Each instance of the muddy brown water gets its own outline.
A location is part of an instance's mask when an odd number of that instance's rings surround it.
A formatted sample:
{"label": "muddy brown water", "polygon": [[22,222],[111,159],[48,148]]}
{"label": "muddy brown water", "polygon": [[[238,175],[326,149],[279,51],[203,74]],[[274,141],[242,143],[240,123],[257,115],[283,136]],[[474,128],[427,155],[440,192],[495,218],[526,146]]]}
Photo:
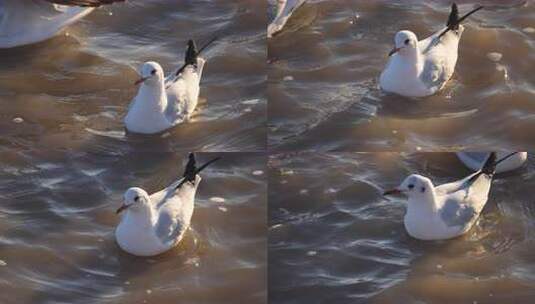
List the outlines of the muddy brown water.
{"label": "muddy brown water", "polygon": [[408,303],[532,303],[535,299],[535,255],[535,210],[532,190],[535,184],[535,160],[531,156],[524,168],[497,177],[493,184],[489,200],[477,224],[464,236],[451,240],[439,242],[426,242],[413,239],[406,233],[403,224],[405,205],[403,198],[383,198],[382,191],[398,186],[409,173],[418,173],[429,177],[437,184],[460,179],[470,173],[452,153],[421,153],[415,154],[381,153],[362,154],[354,153],[294,153],[271,156],[269,167],[269,293],[271,303]]}
{"label": "muddy brown water", "polygon": [[[183,173],[186,154],[165,152],[157,153],[102,154],[89,152],[33,151],[15,152],[3,150],[0,154],[0,213],[1,217],[0,232],[0,289],[5,290],[0,295],[0,303],[176,303],[182,301],[189,303],[266,303],[266,200],[265,155],[253,153],[218,153],[224,158],[204,171],[197,195],[191,228],[179,246],[159,256],[148,258],[138,258],[123,252],[115,243],[114,230],[120,218],[114,212],[121,205],[123,192],[131,186],[139,186],[151,193],[167,186]],[[216,153],[198,153],[199,164],[214,157]]]}
{"label": "muddy brown water", "polygon": [[[457,71],[444,92],[424,100],[411,100],[381,93],[376,83],[396,31],[406,27],[422,38],[443,26],[449,11],[449,1],[313,0],[297,11],[281,35],[266,40],[266,2],[261,0],[214,1],[167,0],[133,1],[98,9],[57,37],[35,45],[0,52],[0,303],[269,303],[489,303],[534,303],[535,261],[535,210],[532,199],[535,165],[532,155],[523,168],[496,178],[491,197],[478,223],[467,235],[447,242],[422,242],[411,239],[403,229],[404,202],[401,198],[384,199],[380,192],[399,183],[408,173],[419,172],[443,183],[470,174],[452,153],[400,153],[387,151],[518,150],[534,150],[534,79],[533,72],[535,3],[531,0],[481,0],[487,9],[470,18],[462,40]],[[120,219],[115,212],[127,187],[140,186],[153,193],[180,177],[188,151],[198,151],[199,163],[221,154],[223,159],[203,172],[191,226],[180,246],[153,258],[138,258],[122,252],[114,242],[114,229]],[[167,72],[180,65],[187,40],[193,37],[200,44],[217,35],[220,39],[203,54],[208,61],[202,80],[199,106],[190,122],[154,136],[125,135],[122,120],[136,91],[137,68],[146,60],[158,60]],[[459,0],[461,12],[471,9],[476,1]],[[358,153],[354,151],[385,151],[380,153]]]}
{"label": "muddy brown water", "polygon": [[[387,61],[387,54],[392,48],[394,34],[401,29],[410,29],[423,38],[444,27],[450,10],[450,1],[320,0],[309,2],[292,17],[287,31],[268,41],[269,73],[268,77],[269,121],[269,145],[272,150],[283,151],[303,150],[326,151],[446,151],[462,149],[474,150],[503,149],[533,149],[535,141],[534,132],[524,131],[534,129],[534,78],[531,67],[535,56],[534,31],[535,5],[533,1],[458,1],[461,13],[470,10],[478,2],[488,8],[475,14],[465,24],[466,28],[461,41],[456,72],[446,88],[439,94],[420,101],[382,93],[378,88],[378,78]],[[501,53],[500,61],[495,62],[490,59],[500,57],[490,53]]]}
{"label": "muddy brown water", "polygon": [[[262,1],[215,1],[157,0],[153,1],[130,1],[97,10],[59,36],[36,45],[0,51],[0,228],[0,303],[246,303],[266,303],[266,208],[265,155],[245,152],[266,150],[265,57],[265,10],[259,11]],[[113,231],[119,220],[115,212],[125,190],[131,186],[140,186],[150,191],[160,190],[182,174],[184,162],[188,151],[218,152],[224,159],[203,172],[191,228],[182,244],[169,252],[153,258],[136,258],[121,251],[115,243]],[[199,106],[191,122],[155,136],[126,136],[122,120],[136,91],[133,82],[138,78],[136,70],[146,60],[157,60],[169,72],[181,64],[187,40],[193,37],[201,45],[215,35],[220,38],[203,56],[209,60],[202,80]],[[199,162],[207,160],[216,153],[198,153]],[[219,152],[242,151],[233,155]]]}
{"label": "muddy brown water", "polygon": [[[51,147],[74,148],[78,146],[91,146],[95,149],[107,150],[152,149],[144,144],[149,140],[161,151],[211,151],[216,152],[239,151],[244,152],[265,150],[266,134],[265,61],[266,57],[265,14],[257,11],[260,1],[161,1],[133,1],[99,9],[68,29],[63,35],[36,45],[0,51],[0,105],[2,109],[0,126],[2,141],[20,148]],[[169,74],[182,64],[187,40],[193,38],[201,45],[215,36],[219,37],[218,41],[208,49],[204,55],[208,62],[203,74],[199,105],[191,123],[182,124],[158,136],[125,136],[123,120],[129,105],[137,90],[134,83],[139,77],[136,72],[144,61],[157,60]],[[13,123],[14,118],[22,118],[24,123]]]}

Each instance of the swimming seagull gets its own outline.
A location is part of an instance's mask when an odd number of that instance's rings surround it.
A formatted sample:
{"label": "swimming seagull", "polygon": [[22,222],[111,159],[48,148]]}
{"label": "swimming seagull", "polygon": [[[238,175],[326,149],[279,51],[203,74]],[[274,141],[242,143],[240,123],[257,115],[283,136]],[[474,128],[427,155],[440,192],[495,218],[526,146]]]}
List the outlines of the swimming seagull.
{"label": "swimming seagull", "polygon": [[[474,171],[478,171],[489,155],[491,153],[485,152],[457,152],[456,154],[458,158],[462,161],[465,166]],[[526,152],[519,152],[517,153],[498,165],[496,168],[496,174],[512,171],[518,169],[524,165],[527,159],[528,153]],[[497,152],[497,158],[503,158],[511,152]]]}
{"label": "swimming seagull", "polygon": [[461,180],[435,187],[429,178],[415,174],[408,176],[399,187],[384,193],[384,195],[403,194],[408,196],[407,211],[404,218],[404,225],[409,235],[417,239],[426,240],[440,240],[453,238],[461,235],[469,231],[486,204],[497,165],[517,153],[512,153],[497,161],[496,153],[492,152],[480,170]]}
{"label": "swimming seagull", "polygon": [[198,174],[209,165],[220,159],[219,157],[211,160],[197,169],[195,155],[191,153],[182,178],[159,192],[150,195],[143,189],[136,187],[128,189],[124,195],[124,203],[117,209],[117,214],[124,213],[115,233],[116,240],[120,248],[131,254],[139,256],[151,256],[160,254],[177,245],[182,239],[189,226],[194,209],[194,200],[201,178]]}
{"label": "swimming seagull", "polygon": [[268,38],[272,37],[282,30],[286,23],[294,12],[297,9],[304,4],[307,0],[268,0],[268,15],[272,15],[273,17],[268,19],[272,20],[268,26],[267,33]]}
{"label": "swimming seagull", "polygon": [[203,68],[206,61],[198,55],[217,38],[213,38],[198,51],[194,40],[189,40],[184,63],[176,72],[166,77],[162,68],[157,62],[150,61],[143,64],[140,71],[141,77],[135,84],[141,85],[136,96],[132,101],[127,114],[124,120],[126,128],[129,132],[147,134],[159,133],[185,121],[189,120],[197,105]]}
{"label": "swimming seagull", "polygon": [[125,1],[123,0],[2,0],[0,3],[0,48],[10,48],[40,42],[52,37],[69,25],[75,22],[88,14],[95,8],[105,4]]}
{"label": "swimming seagull", "polygon": [[380,86],[384,91],[394,93],[408,97],[423,97],[433,95],[443,88],[454,72],[458,56],[458,47],[464,28],[461,24],[467,17],[482,9],[482,6],[477,7],[462,17],[459,17],[457,5],[453,3],[451,11],[446,28],[441,30],[420,42],[413,32],[406,30],[399,31],[395,36],[395,48],[389,53],[390,59],[380,78]]}

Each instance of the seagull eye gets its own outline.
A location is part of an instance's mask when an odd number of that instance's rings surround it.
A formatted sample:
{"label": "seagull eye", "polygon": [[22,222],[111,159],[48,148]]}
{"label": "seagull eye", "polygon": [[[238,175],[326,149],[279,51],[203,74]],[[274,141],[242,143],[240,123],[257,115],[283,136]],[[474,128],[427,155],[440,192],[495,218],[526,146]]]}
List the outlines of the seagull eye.
{"label": "seagull eye", "polygon": [[410,43],[410,39],[406,39],[404,42],[406,46],[407,45]]}
{"label": "seagull eye", "polygon": [[156,70],[152,70],[151,73],[153,75],[157,74],[156,73]]}
{"label": "seagull eye", "polygon": [[139,201],[139,196],[135,196],[134,201],[137,202]]}
{"label": "seagull eye", "polygon": [[414,187],[414,185],[413,184],[409,184],[408,187],[411,191]]}
{"label": "seagull eye", "polygon": [[426,189],[425,187],[422,187],[421,190],[422,193],[425,193]]}

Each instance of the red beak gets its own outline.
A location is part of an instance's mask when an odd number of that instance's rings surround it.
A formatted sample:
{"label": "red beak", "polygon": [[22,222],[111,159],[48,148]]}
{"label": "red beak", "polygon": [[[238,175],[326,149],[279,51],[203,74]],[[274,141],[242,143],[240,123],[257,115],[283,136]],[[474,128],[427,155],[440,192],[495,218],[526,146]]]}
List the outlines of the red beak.
{"label": "red beak", "polygon": [[142,83],[148,79],[150,77],[143,77],[139,79],[134,83],[136,86]]}
{"label": "red beak", "polygon": [[397,195],[402,193],[402,191],[396,188],[394,189],[385,191],[383,194],[383,196],[392,195]]}
{"label": "red beak", "polygon": [[124,204],[122,205],[116,210],[116,214],[119,214],[125,210],[129,207],[131,206],[129,205]]}
{"label": "red beak", "polygon": [[389,53],[388,55],[389,57],[393,55],[399,51],[401,49],[399,48],[393,48]]}

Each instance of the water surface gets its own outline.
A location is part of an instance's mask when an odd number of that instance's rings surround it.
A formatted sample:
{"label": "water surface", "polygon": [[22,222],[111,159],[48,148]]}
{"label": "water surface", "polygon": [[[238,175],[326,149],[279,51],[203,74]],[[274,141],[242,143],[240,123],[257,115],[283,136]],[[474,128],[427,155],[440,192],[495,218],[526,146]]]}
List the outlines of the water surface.
{"label": "water surface", "polygon": [[271,156],[269,164],[269,291],[271,303],[404,303],[408,304],[427,303],[531,303],[535,301],[535,255],[535,206],[532,199],[535,182],[535,162],[531,156],[524,168],[500,176],[494,181],[489,200],[476,225],[464,236],[447,241],[437,242],[418,241],[408,236],[403,225],[405,206],[403,198],[384,198],[381,193],[400,184],[408,174],[417,173],[430,177],[436,184],[457,180],[471,173],[450,153],[421,153],[415,154],[381,153],[364,154],[352,153],[295,153]]}
{"label": "water surface", "polygon": [[468,11],[480,3],[488,7],[468,19],[459,50],[459,59],[454,77],[442,92],[432,97],[416,100],[382,93],[378,88],[378,78],[388,59],[387,53],[393,48],[393,37],[398,30],[410,29],[422,39],[444,27],[450,10],[450,1],[429,0],[418,1],[312,0],[296,12],[289,22],[287,31],[268,41],[269,72],[268,79],[269,119],[269,144],[271,149],[289,151],[298,149],[328,151],[447,151],[455,150],[526,149],[534,147],[535,139],[533,132],[524,132],[535,128],[535,79],[532,72],[535,50],[535,5],[533,1],[514,0],[458,1],[461,13]]}
{"label": "water surface", "polygon": [[[91,152],[72,153],[57,151],[7,151],[3,149],[0,153],[0,288],[0,303],[163,303],[266,303],[266,242],[266,158],[263,154],[220,153],[224,158],[201,173],[203,179],[198,190],[191,227],[178,247],[158,256],[149,258],[134,257],[122,251],[115,243],[114,230],[120,219],[114,212],[121,205],[124,191],[131,186],[139,186],[152,193],[165,187],[182,175],[187,154],[177,153],[132,153],[124,155],[102,154]],[[214,157],[216,153],[199,153],[197,158],[200,164]]]}
{"label": "water surface", "polygon": [[[262,151],[266,144],[266,128],[265,67],[266,51],[265,32],[266,20],[265,11],[258,11],[264,1],[209,1],[160,0],[156,1],[130,1],[98,9],[62,34],[40,44],[0,51],[0,106],[3,110],[0,117],[0,133],[3,142],[20,148],[45,147],[58,147],[73,148],[80,145],[90,145],[96,148],[118,150],[131,149],[151,149],[157,145],[158,151]],[[194,38],[200,46],[216,35],[220,39],[202,55],[208,60],[202,79],[199,105],[190,123],[180,125],[162,134],[148,137],[125,136],[123,121],[127,108],[137,89],[133,84],[139,77],[136,71],[143,62],[153,60],[159,62],[168,74],[182,65],[187,39]],[[23,123],[13,123],[15,118],[23,118]]]}

